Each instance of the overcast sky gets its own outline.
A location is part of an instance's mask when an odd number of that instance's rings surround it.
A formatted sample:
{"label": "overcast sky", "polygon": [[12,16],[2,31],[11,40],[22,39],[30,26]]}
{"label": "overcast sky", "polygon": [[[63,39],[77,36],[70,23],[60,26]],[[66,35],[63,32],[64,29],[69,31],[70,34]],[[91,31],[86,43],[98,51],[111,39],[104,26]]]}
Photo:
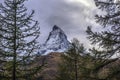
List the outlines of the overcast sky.
{"label": "overcast sky", "polygon": [[[88,41],[86,39],[86,35],[85,31],[87,27],[87,26],[91,25],[96,26],[93,28],[97,29],[98,28],[96,24],[95,25],[94,16],[97,12],[98,14],[98,10],[96,8],[93,0],[28,0],[26,3],[26,7],[27,5],[29,12],[32,8],[36,12],[34,16],[34,19],[38,20],[40,24],[39,25],[41,28],[41,34],[39,40],[40,42],[44,42],[46,39],[53,26],[53,25],[57,25],[63,29],[63,30],[68,37],[68,40],[72,41],[72,38],[78,38],[80,41],[81,42],[85,44],[85,46],[89,46]],[[3,1],[1,0],[0,0],[1,3]]]}

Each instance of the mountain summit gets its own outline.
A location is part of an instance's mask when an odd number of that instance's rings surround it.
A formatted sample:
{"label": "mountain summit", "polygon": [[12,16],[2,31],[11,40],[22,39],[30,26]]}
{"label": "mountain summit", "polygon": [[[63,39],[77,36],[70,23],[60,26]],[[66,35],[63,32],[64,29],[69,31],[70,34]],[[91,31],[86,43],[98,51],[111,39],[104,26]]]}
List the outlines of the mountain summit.
{"label": "mountain summit", "polygon": [[52,52],[62,52],[66,51],[69,47],[70,46],[70,42],[68,40],[66,35],[63,30],[56,25],[54,25],[52,30],[49,35],[45,43],[41,45],[40,50],[39,52],[43,54],[44,52],[46,54]]}

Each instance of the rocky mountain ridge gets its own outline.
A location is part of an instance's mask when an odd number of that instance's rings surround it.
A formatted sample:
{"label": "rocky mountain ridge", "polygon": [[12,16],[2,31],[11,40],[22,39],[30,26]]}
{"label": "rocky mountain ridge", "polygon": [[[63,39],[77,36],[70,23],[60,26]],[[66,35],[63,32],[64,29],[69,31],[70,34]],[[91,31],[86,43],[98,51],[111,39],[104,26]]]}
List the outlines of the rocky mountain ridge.
{"label": "rocky mountain ridge", "polygon": [[68,49],[70,46],[70,42],[68,40],[66,35],[64,31],[56,25],[54,25],[52,31],[50,32],[48,37],[44,44],[43,43],[40,47],[39,53],[44,54],[46,54],[52,52],[63,52],[67,50],[68,50]]}

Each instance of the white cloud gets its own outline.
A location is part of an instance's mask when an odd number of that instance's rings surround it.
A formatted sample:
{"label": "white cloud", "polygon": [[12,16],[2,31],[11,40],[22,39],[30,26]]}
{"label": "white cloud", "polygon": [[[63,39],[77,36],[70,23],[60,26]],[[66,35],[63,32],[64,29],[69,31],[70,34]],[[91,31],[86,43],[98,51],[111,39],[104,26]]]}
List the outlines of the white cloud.
{"label": "white cloud", "polygon": [[68,0],[66,1],[72,2],[84,4],[86,6],[90,7],[93,6],[89,3],[91,3],[90,0]]}
{"label": "white cloud", "polygon": [[63,29],[67,35],[69,40],[70,40],[75,37],[79,38],[80,41],[84,43],[85,43],[86,46],[89,46],[88,41],[86,38],[86,34],[85,31],[88,25],[95,25],[94,19],[94,15],[96,12],[96,10],[95,5],[93,0],[29,0],[26,2],[26,6],[27,6],[29,10],[34,9],[36,13],[35,14],[34,18],[39,21],[41,29],[40,31],[41,31],[40,39],[39,40],[40,42],[44,42],[48,35],[50,31],[53,26],[54,25],[56,24],[57,25]]}

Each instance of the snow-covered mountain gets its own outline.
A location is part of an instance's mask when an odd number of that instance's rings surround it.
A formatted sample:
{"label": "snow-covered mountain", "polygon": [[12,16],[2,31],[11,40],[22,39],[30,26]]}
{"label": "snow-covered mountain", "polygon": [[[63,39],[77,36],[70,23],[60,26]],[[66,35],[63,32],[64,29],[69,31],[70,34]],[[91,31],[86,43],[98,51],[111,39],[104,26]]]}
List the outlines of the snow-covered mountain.
{"label": "snow-covered mountain", "polygon": [[66,35],[62,29],[55,25],[54,27],[53,25],[53,28],[48,37],[45,43],[41,45],[39,52],[39,53],[43,53],[41,54],[45,53],[46,54],[52,52],[63,52],[67,50],[70,46],[70,42],[68,40]]}

